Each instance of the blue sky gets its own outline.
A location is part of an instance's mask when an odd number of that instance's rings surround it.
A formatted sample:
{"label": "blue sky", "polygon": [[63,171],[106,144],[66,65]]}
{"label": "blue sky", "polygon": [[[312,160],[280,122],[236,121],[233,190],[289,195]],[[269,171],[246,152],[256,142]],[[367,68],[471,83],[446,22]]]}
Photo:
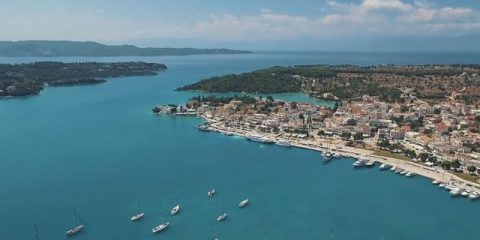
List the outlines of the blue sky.
{"label": "blue sky", "polygon": [[246,48],[255,50],[286,49],[346,50],[369,51],[375,50],[396,51],[480,51],[480,46],[475,42],[480,42],[480,1],[474,0],[297,0],[254,0],[250,1],[216,0],[185,0],[181,1],[153,0],[118,0],[114,1],[98,0],[67,1],[63,0],[0,0],[0,40],[24,40],[28,39],[97,41],[112,44],[133,44],[143,46],[210,47]]}

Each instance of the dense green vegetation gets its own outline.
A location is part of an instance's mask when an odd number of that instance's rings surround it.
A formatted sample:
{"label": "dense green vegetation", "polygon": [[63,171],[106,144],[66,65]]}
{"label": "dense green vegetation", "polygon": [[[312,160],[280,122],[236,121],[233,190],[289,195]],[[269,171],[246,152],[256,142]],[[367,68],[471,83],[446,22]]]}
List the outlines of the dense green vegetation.
{"label": "dense green vegetation", "polygon": [[267,94],[271,93],[304,92],[315,98],[334,100],[359,100],[365,95],[378,97],[383,101],[391,102],[402,101],[402,90],[413,89],[415,90],[403,96],[407,98],[409,94],[415,97],[433,100],[443,99],[453,91],[464,88],[466,93],[459,96],[465,103],[473,102],[480,98],[479,90],[480,84],[480,65],[426,65],[404,66],[387,65],[373,66],[338,65],[301,65],[286,67],[274,67],[241,74],[234,74],[209,78],[177,89],[178,90],[199,90],[209,92],[239,92]]}
{"label": "dense green vegetation", "polygon": [[106,63],[98,63],[94,62],[78,63],[46,62],[37,62],[25,64],[0,64],[0,96],[22,96],[38,94],[43,89],[45,84],[52,85],[66,85],[81,84],[100,83],[105,81],[105,78],[125,76],[150,75],[156,75],[157,71],[166,69],[166,65],[154,63],[134,62]]}
{"label": "dense green vegetation", "polygon": [[256,71],[248,73],[226,75],[219,77],[214,77],[200,81],[191,85],[178,88],[177,90],[200,90],[208,92],[222,92],[220,93],[233,92],[260,93],[276,93],[297,92],[301,91],[302,82],[295,76],[323,77],[334,76],[334,72],[323,67],[311,67],[301,66],[299,67],[275,67]]}
{"label": "dense green vegetation", "polygon": [[250,53],[249,51],[245,51],[225,49],[206,49],[184,48],[141,48],[130,45],[106,45],[94,42],[59,41],[18,41],[14,42],[10,41],[0,41],[0,56],[14,57],[37,56],[151,56],[174,55],[216,54],[239,54]]}

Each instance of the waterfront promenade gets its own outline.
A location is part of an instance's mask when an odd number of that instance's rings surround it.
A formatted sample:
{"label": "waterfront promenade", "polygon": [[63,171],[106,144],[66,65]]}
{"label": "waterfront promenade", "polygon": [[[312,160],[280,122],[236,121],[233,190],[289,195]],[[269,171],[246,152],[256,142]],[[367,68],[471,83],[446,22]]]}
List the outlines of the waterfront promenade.
{"label": "waterfront promenade", "polygon": [[[354,160],[361,158],[365,158],[371,161],[379,162],[393,167],[402,169],[430,179],[440,181],[448,185],[465,188],[476,188],[476,192],[480,190],[480,184],[465,180],[449,172],[442,169],[427,166],[417,163],[409,161],[388,157],[374,155],[374,152],[370,150],[345,146],[345,142],[339,139],[336,139],[334,145],[330,139],[316,137],[312,139],[286,138],[282,134],[264,133],[262,131],[261,135],[277,142],[279,141],[288,142],[294,147],[302,148],[320,152],[325,151],[334,151],[339,153]],[[218,122],[215,120],[202,115],[201,116],[208,122],[208,130],[221,133],[244,137],[246,138],[251,135],[256,135],[260,133],[243,129],[239,129],[224,127],[222,122]]]}

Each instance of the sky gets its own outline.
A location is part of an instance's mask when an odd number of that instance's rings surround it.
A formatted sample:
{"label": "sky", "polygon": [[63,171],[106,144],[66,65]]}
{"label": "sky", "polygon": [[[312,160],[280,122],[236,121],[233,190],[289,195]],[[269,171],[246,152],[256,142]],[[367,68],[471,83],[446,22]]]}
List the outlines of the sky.
{"label": "sky", "polygon": [[480,0],[269,0],[114,0],[83,0],[79,1],[59,0],[0,0],[0,40],[60,40],[93,41],[109,44],[132,44],[140,46],[171,47],[190,47],[211,48],[224,47],[240,49],[263,50],[384,51],[480,51],[480,9]]}

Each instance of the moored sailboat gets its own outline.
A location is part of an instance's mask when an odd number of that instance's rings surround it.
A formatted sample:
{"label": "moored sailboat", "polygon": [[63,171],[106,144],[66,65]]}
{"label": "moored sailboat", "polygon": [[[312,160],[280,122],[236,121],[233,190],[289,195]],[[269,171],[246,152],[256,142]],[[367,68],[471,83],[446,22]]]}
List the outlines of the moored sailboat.
{"label": "moored sailboat", "polygon": [[85,225],[84,225],[83,221],[78,214],[74,208],[73,212],[74,218],[74,226],[73,226],[66,231],[66,233],[69,237],[70,236],[74,235],[80,232],[84,229]]}
{"label": "moored sailboat", "polygon": [[143,218],[145,214],[142,212],[141,212],[140,208],[140,204],[138,201],[137,206],[137,214],[135,214],[135,215],[131,217],[131,221],[133,221],[134,222],[139,220]]}

